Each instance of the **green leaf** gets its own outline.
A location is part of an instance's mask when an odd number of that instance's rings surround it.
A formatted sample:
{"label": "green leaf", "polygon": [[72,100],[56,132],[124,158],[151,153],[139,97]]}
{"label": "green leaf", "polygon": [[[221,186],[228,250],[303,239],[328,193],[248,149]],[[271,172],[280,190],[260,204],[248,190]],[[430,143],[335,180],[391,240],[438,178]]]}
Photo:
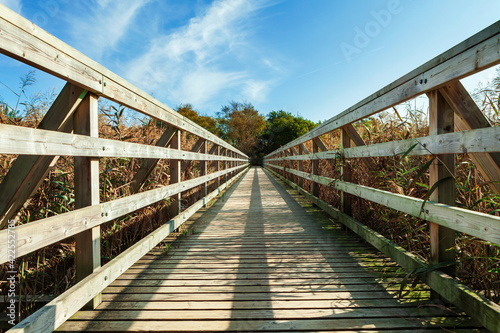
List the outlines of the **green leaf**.
{"label": "green leaf", "polygon": [[403,154],[401,159],[403,160],[419,143],[418,142],[413,145]]}
{"label": "green leaf", "polygon": [[439,180],[435,183],[432,186],[427,192],[424,198],[424,200],[421,206],[421,211],[423,211],[425,204],[434,191],[438,188],[439,185],[446,181],[447,181],[454,178],[450,177],[452,176],[448,176]]}
{"label": "green leaf", "polygon": [[424,164],[420,166],[420,170],[419,171],[410,184],[408,188],[410,189],[414,187],[417,182],[429,168],[435,159],[436,158],[432,158],[432,159],[428,161]]}

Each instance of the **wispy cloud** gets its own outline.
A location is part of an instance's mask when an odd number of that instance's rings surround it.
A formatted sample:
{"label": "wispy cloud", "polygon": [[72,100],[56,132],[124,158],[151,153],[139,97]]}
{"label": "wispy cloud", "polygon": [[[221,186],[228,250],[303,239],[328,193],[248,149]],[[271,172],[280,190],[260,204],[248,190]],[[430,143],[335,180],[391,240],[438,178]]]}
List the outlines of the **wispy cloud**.
{"label": "wispy cloud", "polygon": [[[200,14],[192,19],[185,25],[168,34],[162,35],[152,40],[149,48],[146,52],[127,64],[128,69],[127,78],[144,89],[162,98],[166,98],[173,103],[192,103],[197,107],[202,107],[206,103],[213,102],[213,98],[222,98],[216,103],[226,103],[228,98],[221,97],[225,92],[233,98],[237,98],[260,101],[264,99],[272,80],[267,78],[263,78],[257,73],[255,66],[263,67],[263,61],[258,59],[252,59],[251,53],[256,51],[251,42],[251,35],[255,27],[251,19],[258,10],[266,6],[267,1],[243,0],[218,0],[213,3]],[[269,60],[264,64],[268,73],[272,71]]]}
{"label": "wispy cloud", "polygon": [[94,0],[94,4],[87,7],[92,8],[89,13],[78,18],[72,17],[70,22],[72,35],[78,46],[84,53],[99,59],[105,51],[116,46],[119,41],[124,37],[138,13],[150,0],[122,0],[118,1],[104,0]]}
{"label": "wispy cloud", "polygon": [[0,0],[0,4],[2,4],[9,8],[10,9],[20,14],[21,13],[22,5],[21,0]]}

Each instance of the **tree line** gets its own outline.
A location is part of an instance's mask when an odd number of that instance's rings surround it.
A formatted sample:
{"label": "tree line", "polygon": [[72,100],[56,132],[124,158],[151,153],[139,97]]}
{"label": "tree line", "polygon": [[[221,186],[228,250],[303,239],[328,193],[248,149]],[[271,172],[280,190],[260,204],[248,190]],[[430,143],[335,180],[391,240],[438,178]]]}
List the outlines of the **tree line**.
{"label": "tree line", "polygon": [[191,104],[183,104],[177,107],[176,111],[196,123],[228,142],[249,156],[254,164],[259,164],[263,157],[283,145],[311,130],[319,124],[298,115],[294,115],[288,112],[282,110],[276,111],[272,111],[266,116],[259,113],[251,103],[242,103],[233,101],[226,105],[222,106],[220,111],[216,113],[215,117],[200,114],[195,110]]}

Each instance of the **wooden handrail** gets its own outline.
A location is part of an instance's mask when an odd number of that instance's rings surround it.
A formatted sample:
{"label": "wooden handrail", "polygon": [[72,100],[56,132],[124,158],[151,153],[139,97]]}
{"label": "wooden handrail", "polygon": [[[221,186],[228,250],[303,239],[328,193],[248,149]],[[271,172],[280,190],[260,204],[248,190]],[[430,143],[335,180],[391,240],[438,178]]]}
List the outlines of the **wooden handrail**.
{"label": "wooden handrail", "polygon": [[382,157],[389,157],[400,156],[406,153],[407,156],[420,156],[440,154],[481,153],[485,153],[500,152],[500,126],[493,127],[422,137],[418,138],[379,143],[343,149],[328,150],[312,154],[293,155],[280,158],[267,158],[266,161],[299,160],[305,160],[349,158]]}

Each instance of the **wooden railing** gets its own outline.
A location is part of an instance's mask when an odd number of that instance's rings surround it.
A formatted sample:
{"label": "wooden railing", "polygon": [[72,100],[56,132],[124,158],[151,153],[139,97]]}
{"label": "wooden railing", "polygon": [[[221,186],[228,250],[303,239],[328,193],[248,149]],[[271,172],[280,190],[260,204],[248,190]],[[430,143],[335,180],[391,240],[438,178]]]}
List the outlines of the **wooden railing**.
{"label": "wooden railing", "polygon": [[[0,220],[2,227],[15,217],[27,199],[36,191],[59,156],[74,156],[75,210],[15,227],[15,257],[22,256],[72,236],[76,238],[76,264],[77,284],[13,328],[12,332],[45,332],[54,330],[83,306],[94,307],[100,303],[100,292],[122,273],[242,174],[248,165],[248,157],[243,153],[108,70],[0,4],[0,52],[55,76],[68,82],[36,129],[0,124],[0,154],[19,154],[19,156],[0,185]],[[102,267],[100,261],[100,225],[170,197],[170,220]],[[167,124],[165,131],[155,146],[98,138],[98,97],[104,97]],[[99,203],[99,157],[126,158],[144,158],[144,162],[134,178],[130,187],[132,195],[107,202]],[[170,164],[170,184],[143,192],[137,193],[160,159],[168,159]],[[201,186],[202,199],[181,212],[181,192]],[[201,177],[181,181],[182,161],[200,161]],[[0,235],[0,263],[5,263],[13,259],[8,250],[9,230],[1,230]],[[181,150],[181,131],[190,133],[200,138],[190,151]],[[208,184],[211,180],[217,184],[217,189],[208,194]],[[208,173],[207,162],[214,163],[212,173]]]}
{"label": "wooden railing", "polygon": [[[408,269],[425,268],[430,266],[352,218],[350,196],[356,196],[430,222],[431,264],[455,261],[455,233],[460,232],[500,245],[500,217],[455,207],[455,186],[454,182],[455,154],[467,153],[495,193],[500,193],[500,127],[492,127],[459,80],[473,74],[500,63],[500,21],[416,69],[297,139],[278,149],[265,157],[264,164],[267,169],[304,194],[312,201]],[[352,183],[350,165],[344,162],[340,180],[322,176],[319,166],[319,160],[361,159],[371,167],[369,157],[391,157],[400,155],[432,155],[436,158],[430,168],[430,187],[436,184],[429,201],[424,204],[424,200]],[[422,94],[427,94],[429,101],[429,136],[413,139],[366,145],[352,124],[360,120],[414,98]],[[426,281],[433,290],[465,311],[492,331],[500,332],[500,306],[484,298],[452,278],[453,270],[453,266],[426,272]],[[341,191],[341,207],[335,208],[319,199],[319,183]],[[339,149],[329,150],[320,136],[340,130],[341,143]],[[303,179],[312,181],[311,194],[303,189]],[[311,161],[310,172],[304,172],[304,161]]]}

